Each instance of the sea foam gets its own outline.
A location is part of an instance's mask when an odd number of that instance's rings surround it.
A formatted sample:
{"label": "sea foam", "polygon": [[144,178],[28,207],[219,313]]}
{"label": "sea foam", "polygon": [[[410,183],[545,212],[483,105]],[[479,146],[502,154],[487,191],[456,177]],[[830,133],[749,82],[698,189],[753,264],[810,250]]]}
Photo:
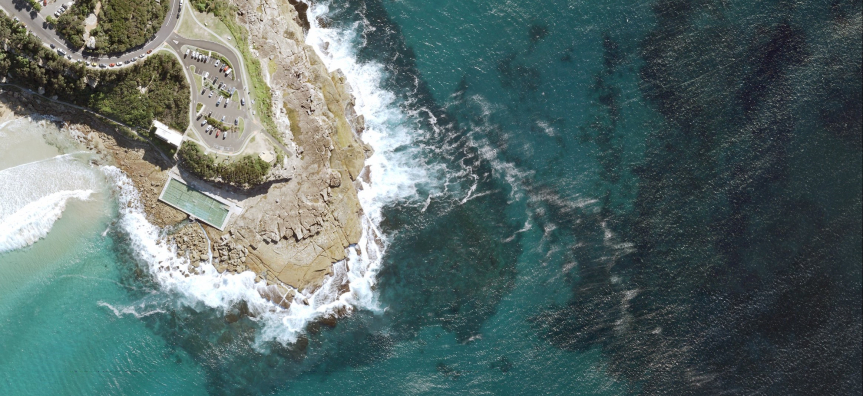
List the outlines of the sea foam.
{"label": "sea foam", "polygon": [[87,200],[94,191],[90,190],[74,190],[70,191],[59,191],[48,195],[26,205],[6,218],[0,218],[0,253],[25,247],[30,245],[45,237],[51,229],[53,225],[62,215],[67,203],[71,199]]}
{"label": "sea foam", "polygon": [[99,176],[86,164],[75,158],[75,153],[35,161],[0,170],[0,253],[25,247],[31,245],[47,235],[56,221],[62,216],[67,204],[71,199],[86,200],[90,198],[92,193],[100,188]]}
{"label": "sea foam", "polygon": [[[176,248],[167,242],[161,230],[148,222],[134,185],[118,168],[102,167],[116,185],[120,206],[120,226],[129,237],[139,260],[147,266],[152,276],[164,290],[177,295],[179,303],[192,307],[204,307],[226,311],[239,302],[246,302],[253,319],[261,324],[257,340],[259,344],[270,341],[294,343],[312,320],[345,314],[359,308],[381,313],[382,309],[374,289],[388,240],[379,227],[384,207],[398,203],[421,206],[427,201],[420,190],[428,191],[427,196],[445,187],[436,173],[444,171],[422,161],[424,155],[416,146],[415,137],[421,134],[413,120],[400,108],[395,95],[382,88],[386,73],[383,65],[374,63],[359,64],[356,57],[356,47],[362,26],[355,25],[345,31],[317,26],[317,17],[327,12],[326,5],[318,4],[309,9],[309,19],[313,23],[305,41],[314,48],[330,70],[341,69],[347,77],[356,100],[356,112],[365,116],[366,128],[361,138],[374,148],[375,154],[365,161],[370,173],[367,181],[360,181],[359,201],[363,209],[362,235],[356,247],[347,250],[348,258],[334,265],[333,274],[325,279],[321,287],[313,291],[299,290],[289,308],[284,308],[262,297],[268,287],[265,282],[255,282],[255,274],[248,271],[239,274],[227,272],[219,273],[209,262],[201,263],[196,274],[191,271],[187,258],[177,257]],[[113,313],[120,315],[140,311],[111,306]],[[327,52],[322,50],[324,42],[329,43]],[[349,287],[347,293],[342,286],[347,283]]]}

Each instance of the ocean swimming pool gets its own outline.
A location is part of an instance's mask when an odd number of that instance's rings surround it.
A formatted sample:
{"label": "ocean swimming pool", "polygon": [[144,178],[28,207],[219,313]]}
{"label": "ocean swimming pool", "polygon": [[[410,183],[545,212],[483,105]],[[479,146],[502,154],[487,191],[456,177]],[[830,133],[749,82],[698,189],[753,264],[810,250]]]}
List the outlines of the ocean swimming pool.
{"label": "ocean swimming pool", "polygon": [[164,202],[221,230],[224,226],[228,218],[229,210],[227,205],[209,196],[204,194],[173,178],[170,178],[159,199]]}

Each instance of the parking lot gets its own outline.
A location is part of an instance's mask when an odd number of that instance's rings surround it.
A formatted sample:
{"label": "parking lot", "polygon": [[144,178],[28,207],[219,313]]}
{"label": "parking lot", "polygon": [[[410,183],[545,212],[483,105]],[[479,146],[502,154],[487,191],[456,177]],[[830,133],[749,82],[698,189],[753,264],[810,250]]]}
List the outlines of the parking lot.
{"label": "parking lot", "polygon": [[235,65],[230,61],[230,57],[206,48],[205,46],[182,45],[178,48],[185,67],[191,71],[194,80],[193,97],[196,113],[191,127],[206,145],[213,149],[225,152],[235,152],[241,149],[245,140],[249,134],[247,129],[249,104],[242,80],[242,75],[235,72]]}

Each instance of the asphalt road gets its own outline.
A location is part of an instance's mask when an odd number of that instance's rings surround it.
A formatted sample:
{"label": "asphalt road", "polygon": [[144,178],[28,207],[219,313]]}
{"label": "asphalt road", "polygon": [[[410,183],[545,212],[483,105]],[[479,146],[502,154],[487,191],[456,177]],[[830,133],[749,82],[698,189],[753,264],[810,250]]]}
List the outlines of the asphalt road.
{"label": "asphalt road", "polygon": [[[72,51],[64,40],[53,29],[49,29],[44,17],[53,14],[66,0],[58,0],[43,7],[40,13],[35,12],[26,0],[0,0],[0,7],[8,14],[19,19],[27,29],[46,44],[51,44],[69,54],[73,61],[81,59],[102,64],[125,62],[138,58],[150,50],[155,50],[165,42],[180,56],[186,73],[191,79],[193,110],[197,103],[205,104],[199,118],[196,114],[190,126],[209,148],[228,154],[234,154],[242,150],[246,142],[261,130],[261,125],[252,114],[251,105],[244,78],[246,73],[242,68],[243,64],[232,49],[222,44],[210,41],[187,39],[173,32],[178,22],[179,12],[183,12],[179,6],[180,0],[171,0],[171,8],[158,33],[145,44],[122,54],[106,55],[99,55],[82,51]],[[219,94],[215,93],[210,97],[210,88],[203,89],[197,88],[195,78],[190,70],[189,65],[194,65],[198,75],[210,72],[209,81],[218,76],[220,82],[224,82],[237,89],[237,97],[229,103],[224,99],[217,105]],[[217,52],[227,59],[235,69],[232,73],[235,80],[229,80],[215,67],[212,58],[208,63],[200,62],[185,54],[184,45]],[[243,118],[244,130],[242,136],[237,132],[221,133],[217,138],[214,130],[205,133],[206,125],[200,124],[210,112],[213,119],[220,120],[224,117],[224,124],[233,125],[236,119]],[[287,153],[287,148],[264,132],[268,140]],[[240,99],[245,99],[245,105],[241,105]]]}
{"label": "asphalt road", "polygon": [[[171,0],[171,5],[167,16],[160,29],[153,38],[143,45],[121,54],[100,55],[84,51],[72,51],[64,40],[60,37],[54,29],[50,29],[44,17],[51,16],[59,6],[55,3],[50,4],[37,13],[26,0],[0,0],[0,7],[13,17],[17,17],[27,28],[31,32],[46,44],[52,44],[56,47],[63,50],[75,60],[82,59],[89,62],[103,63],[108,64],[121,61],[125,62],[136,58],[150,50],[154,50],[170,37],[178,22],[179,0]],[[55,0],[59,3],[65,3],[69,0]]]}

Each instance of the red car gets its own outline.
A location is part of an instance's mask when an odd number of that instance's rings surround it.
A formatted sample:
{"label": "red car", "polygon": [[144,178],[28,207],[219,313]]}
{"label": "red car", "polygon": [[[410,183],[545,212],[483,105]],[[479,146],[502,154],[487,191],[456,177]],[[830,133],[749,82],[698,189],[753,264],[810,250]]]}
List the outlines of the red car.
{"label": "red car", "polygon": [[109,65],[110,67],[114,67],[115,65],[115,63],[110,63]]}
{"label": "red car", "polygon": [[148,49],[147,54],[151,54],[152,53],[152,49],[150,50],[149,51]]}
{"label": "red car", "polygon": [[216,133],[215,137],[218,138],[220,134],[220,130],[217,130]]}

